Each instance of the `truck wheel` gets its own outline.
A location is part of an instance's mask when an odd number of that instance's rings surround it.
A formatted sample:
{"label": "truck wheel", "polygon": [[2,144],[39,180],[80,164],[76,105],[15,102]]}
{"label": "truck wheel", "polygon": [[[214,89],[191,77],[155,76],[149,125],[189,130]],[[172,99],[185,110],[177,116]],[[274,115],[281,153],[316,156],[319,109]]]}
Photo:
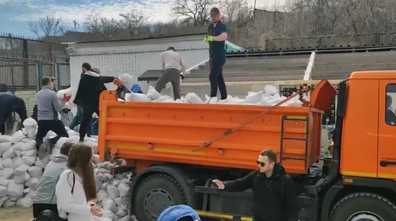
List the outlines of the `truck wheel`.
{"label": "truck wheel", "polygon": [[355,193],[346,196],[336,203],[332,210],[330,214],[330,220],[333,221],[383,221],[396,220],[396,206],[391,202],[387,199],[379,195],[371,193]]}
{"label": "truck wheel", "polygon": [[166,174],[155,174],[146,178],[139,184],[133,204],[135,215],[137,216],[137,220],[142,221],[149,221],[156,220],[162,211],[169,207],[174,205],[185,204],[187,203],[184,191],[178,182],[172,177]]}

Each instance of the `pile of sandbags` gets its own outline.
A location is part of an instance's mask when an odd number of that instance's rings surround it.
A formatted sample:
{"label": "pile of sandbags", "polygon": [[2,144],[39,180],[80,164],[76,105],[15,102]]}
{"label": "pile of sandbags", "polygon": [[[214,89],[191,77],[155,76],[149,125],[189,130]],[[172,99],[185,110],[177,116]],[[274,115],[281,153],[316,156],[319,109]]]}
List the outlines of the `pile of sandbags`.
{"label": "pile of sandbags", "polygon": [[11,136],[4,135],[0,135],[0,207],[11,207],[16,205],[22,207],[31,207],[33,203],[32,199],[34,196],[44,169],[50,158],[46,158],[42,160],[38,159],[35,139],[37,128],[37,124],[33,119],[29,118],[23,122],[24,126],[24,129],[18,131]]}
{"label": "pile of sandbags", "polygon": [[131,219],[131,215],[129,214],[130,208],[130,174],[121,174],[111,175],[111,169],[118,166],[122,166],[127,163],[123,160],[111,162],[105,162],[101,163],[96,161],[95,176],[96,185],[98,202],[102,207],[104,211],[104,217],[109,218],[113,220],[123,221],[127,221]]}
{"label": "pile of sandbags", "polygon": [[[182,103],[197,103],[220,104],[232,104],[259,105],[264,105],[271,106],[276,104],[287,98],[282,96],[278,92],[277,88],[271,85],[266,85],[262,91],[256,92],[248,92],[248,94],[245,98],[233,97],[229,95],[226,100],[217,100],[217,98],[211,98],[207,96],[204,102],[196,93],[188,93],[185,97],[175,100],[171,97],[167,95],[163,95],[158,92],[151,86],[149,86],[147,94],[129,93],[125,95],[125,101],[130,102],[159,102]],[[296,96],[280,106],[302,106],[302,102],[299,100],[299,96]]]}
{"label": "pile of sandbags", "polygon": [[[80,135],[76,132],[67,128],[69,138],[61,137],[54,146],[52,153],[41,160],[38,158],[35,139],[37,132],[37,122],[31,118],[28,118],[23,122],[24,128],[10,136],[0,134],[0,207],[10,207],[14,206],[25,207],[31,207],[44,170],[54,155],[60,154],[60,149],[65,142],[77,143]],[[123,160],[119,160],[112,162],[99,162],[99,157],[96,153],[93,158],[95,173],[95,178],[98,197],[98,204],[103,206],[104,213],[104,217],[114,220],[126,221],[132,219],[129,213],[130,209],[129,191],[130,187],[130,175],[126,174],[112,176],[111,169],[118,166],[122,166],[127,163]],[[87,137],[84,142],[92,147],[93,153],[97,152],[97,138],[93,137]],[[50,130],[44,139],[44,143],[45,141],[57,135]]]}

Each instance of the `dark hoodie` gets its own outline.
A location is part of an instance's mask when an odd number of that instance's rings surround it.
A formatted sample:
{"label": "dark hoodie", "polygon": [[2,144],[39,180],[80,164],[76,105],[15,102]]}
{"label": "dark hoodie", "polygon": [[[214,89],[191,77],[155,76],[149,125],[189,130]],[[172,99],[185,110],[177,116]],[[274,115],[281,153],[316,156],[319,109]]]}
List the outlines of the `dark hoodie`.
{"label": "dark hoodie", "polygon": [[100,75],[96,73],[91,71],[86,71],[82,76],[79,83],[78,89],[76,95],[74,99],[74,103],[78,105],[89,106],[93,106],[91,107],[98,108],[99,106],[99,102],[100,94],[103,90],[107,90],[106,89],[101,78],[100,79]]}
{"label": "dark hoodie", "polygon": [[266,175],[262,174],[257,171],[253,172],[242,178],[232,181],[224,182],[225,186],[225,191],[232,192],[240,192],[252,188],[254,201],[251,211],[255,221],[298,221],[298,202],[293,181],[289,175],[285,171],[283,167],[278,162],[274,167],[273,173],[271,177],[266,177]]}
{"label": "dark hoodie", "polygon": [[[4,118],[4,119],[1,120],[5,120],[5,115],[6,113],[9,114],[12,112],[16,112],[21,117],[22,123],[27,117],[27,113],[26,106],[24,100],[14,95],[13,93],[9,92],[0,92],[0,118]],[[2,123],[4,122],[0,122],[0,124]]]}

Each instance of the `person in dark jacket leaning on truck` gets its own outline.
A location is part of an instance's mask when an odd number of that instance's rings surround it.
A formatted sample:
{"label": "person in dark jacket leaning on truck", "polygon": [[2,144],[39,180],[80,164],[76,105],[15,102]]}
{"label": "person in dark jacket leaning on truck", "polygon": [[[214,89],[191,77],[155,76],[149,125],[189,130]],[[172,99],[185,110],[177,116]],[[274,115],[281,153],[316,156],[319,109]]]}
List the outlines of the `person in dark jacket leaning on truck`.
{"label": "person in dark jacket leaning on truck", "polygon": [[217,179],[213,180],[220,190],[231,192],[237,192],[244,191],[250,188],[253,190],[253,205],[251,211],[252,212],[254,221],[298,221],[298,203],[294,185],[292,178],[286,173],[284,169],[277,161],[277,157],[275,152],[271,150],[265,150],[260,153],[257,162],[258,166],[258,170],[253,172],[242,178],[236,180],[223,182]]}

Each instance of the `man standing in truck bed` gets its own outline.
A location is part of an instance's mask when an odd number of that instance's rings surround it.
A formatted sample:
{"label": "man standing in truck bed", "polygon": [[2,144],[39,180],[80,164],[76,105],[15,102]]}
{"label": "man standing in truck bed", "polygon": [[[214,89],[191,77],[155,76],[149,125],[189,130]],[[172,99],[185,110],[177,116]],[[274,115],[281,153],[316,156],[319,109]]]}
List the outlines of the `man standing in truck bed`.
{"label": "man standing in truck bed", "polygon": [[271,150],[265,150],[260,153],[257,162],[258,166],[258,170],[253,172],[242,178],[236,180],[223,182],[216,179],[212,181],[217,185],[219,189],[230,192],[240,192],[252,188],[254,201],[251,211],[252,212],[254,221],[298,221],[298,200],[294,189],[295,189],[292,178],[286,173],[284,169],[277,161],[277,157],[275,152]]}
{"label": "man standing in truck bed", "polygon": [[209,44],[209,52],[210,58],[209,62],[210,66],[210,71],[209,78],[211,89],[210,98],[217,97],[217,90],[219,89],[222,101],[227,98],[227,94],[226,85],[223,76],[223,65],[225,64],[226,60],[225,42],[228,36],[226,26],[220,19],[220,12],[218,8],[212,8],[210,12],[210,16],[212,21],[208,29],[208,34],[205,38],[204,41]]}

